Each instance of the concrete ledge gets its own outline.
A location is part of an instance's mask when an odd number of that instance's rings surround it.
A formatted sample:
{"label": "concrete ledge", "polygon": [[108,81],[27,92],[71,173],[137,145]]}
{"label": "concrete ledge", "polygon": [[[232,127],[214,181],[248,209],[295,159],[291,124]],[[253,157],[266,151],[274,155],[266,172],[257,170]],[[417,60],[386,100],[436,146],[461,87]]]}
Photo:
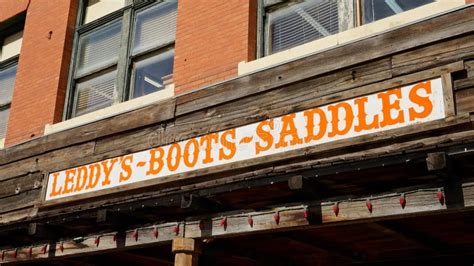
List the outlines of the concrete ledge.
{"label": "concrete ledge", "polygon": [[172,97],[174,96],[174,84],[170,84],[160,91],[156,92],[134,99],[124,102],[102,109],[77,117],[52,125],[48,124],[45,126],[44,135],[46,135],[54,133],[73,128],[90,123],[110,117],[135,110],[152,104]]}

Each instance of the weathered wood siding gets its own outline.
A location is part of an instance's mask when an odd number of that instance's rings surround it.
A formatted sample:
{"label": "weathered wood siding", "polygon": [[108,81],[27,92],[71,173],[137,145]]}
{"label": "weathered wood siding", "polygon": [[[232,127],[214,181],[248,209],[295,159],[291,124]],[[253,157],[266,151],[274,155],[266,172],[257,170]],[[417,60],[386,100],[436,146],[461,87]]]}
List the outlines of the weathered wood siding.
{"label": "weathered wood siding", "polygon": [[[270,168],[274,171],[285,171],[289,168],[302,167],[322,162],[326,163],[344,158],[366,156],[403,151],[422,146],[433,146],[448,140],[452,142],[470,140],[473,136],[470,113],[474,111],[474,37],[474,6],[460,10],[339,47],[263,71],[238,78],[143,108],[138,110],[72,129],[46,136],[0,151],[0,222],[5,223],[37,214],[37,207],[41,205],[42,192],[47,173],[182,140],[216,131],[223,130],[306,109],[442,75],[454,79],[455,114],[442,121],[431,122],[415,127],[404,128],[335,142],[316,148],[309,148],[304,151],[292,152],[237,163],[231,167],[222,165],[134,186],[155,185],[170,187],[217,178],[243,172],[251,167],[252,171]],[[101,203],[104,197],[87,200],[90,207]],[[116,195],[110,195],[107,201],[112,203]],[[284,162],[292,158],[292,166]]]}

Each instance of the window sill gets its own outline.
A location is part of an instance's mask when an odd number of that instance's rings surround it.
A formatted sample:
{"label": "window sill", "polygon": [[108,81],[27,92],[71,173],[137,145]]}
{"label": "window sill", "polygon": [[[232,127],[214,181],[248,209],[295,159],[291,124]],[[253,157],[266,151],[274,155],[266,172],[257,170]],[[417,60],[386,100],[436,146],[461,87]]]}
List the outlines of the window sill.
{"label": "window sill", "polygon": [[138,109],[155,103],[172,97],[174,96],[174,83],[166,86],[163,90],[156,92],[134,99],[121,103],[99,110],[52,125],[48,124],[45,126],[44,135],[46,135],[58,132],[77,127],[94,122],[111,117]]}
{"label": "window sill", "polygon": [[238,76],[245,75],[256,72],[292,61],[304,57],[330,49],[340,45],[347,44],[359,40],[399,27],[422,20],[455,8],[461,6],[465,5],[465,0],[439,0],[439,1],[429,4],[380,20],[320,39],[277,53],[249,62],[240,62],[238,66]]}

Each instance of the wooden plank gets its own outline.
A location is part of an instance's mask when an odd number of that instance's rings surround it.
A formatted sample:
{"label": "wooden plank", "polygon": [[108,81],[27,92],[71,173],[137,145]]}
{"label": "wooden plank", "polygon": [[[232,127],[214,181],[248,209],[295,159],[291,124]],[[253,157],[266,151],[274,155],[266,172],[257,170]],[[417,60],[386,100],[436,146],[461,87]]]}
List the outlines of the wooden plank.
{"label": "wooden plank", "polygon": [[34,172],[36,173],[31,173],[27,175],[14,178],[3,181],[0,181],[0,202],[1,204],[1,199],[7,197],[19,194],[28,191],[36,189],[41,189],[42,185],[43,178],[43,174],[39,172]]}
{"label": "wooden plank", "polygon": [[473,112],[474,110],[474,87],[472,88],[455,91],[456,106],[456,110],[458,114],[467,113]]}
{"label": "wooden plank", "polygon": [[[200,90],[183,96],[177,99],[176,115],[178,116],[205,108],[211,105],[216,105],[239,98],[289,84],[325,73],[329,69],[338,69],[351,66],[365,61],[372,60],[419,46],[464,34],[472,32],[472,24],[474,8],[470,7],[411,25],[398,30],[385,33],[347,45],[343,46],[299,60],[274,67],[268,70],[241,77],[230,82]],[[391,45],[379,45],[389,40]],[[236,93],[227,93],[230,91],[236,91]],[[416,31],[416,38],[412,35]]]}
{"label": "wooden plank", "polygon": [[470,76],[472,77],[464,78],[466,79],[456,80],[454,83],[454,89],[457,90],[469,89],[474,88],[474,76]]}
{"label": "wooden plank", "polygon": [[443,92],[444,107],[446,115],[447,116],[452,116],[456,115],[456,110],[453,93],[453,83],[451,73],[443,73],[441,76],[442,80]]}
{"label": "wooden plank", "polygon": [[31,218],[36,216],[38,212],[38,209],[36,208],[27,207],[27,208],[17,210],[13,211],[9,211],[8,213],[0,214],[0,224],[10,224],[15,221],[32,219]]}
{"label": "wooden plank", "polygon": [[0,209],[0,213],[10,212],[11,211],[25,208],[30,206],[34,206],[36,203],[40,201],[41,197],[41,190],[32,190],[22,193],[1,199]]}
{"label": "wooden plank", "polygon": [[461,61],[466,58],[470,58],[474,56],[474,35],[470,35],[427,46],[414,49],[410,51],[397,54],[392,57],[392,67],[393,75],[397,76],[422,70],[457,61]]}

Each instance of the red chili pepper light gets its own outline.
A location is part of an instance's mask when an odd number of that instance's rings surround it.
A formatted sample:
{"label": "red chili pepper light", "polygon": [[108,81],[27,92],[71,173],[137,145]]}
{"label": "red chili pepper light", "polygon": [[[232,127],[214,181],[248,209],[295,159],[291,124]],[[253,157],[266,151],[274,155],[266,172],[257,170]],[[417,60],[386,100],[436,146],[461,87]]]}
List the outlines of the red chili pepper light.
{"label": "red chili pepper light", "polygon": [[220,226],[224,228],[225,231],[227,227],[227,217],[223,217],[220,221]]}
{"label": "red chili pepper light", "polygon": [[174,226],[173,229],[172,228],[174,234],[177,235],[179,234],[180,229],[179,228],[179,224],[178,224]]}
{"label": "red chili pepper light", "polygon": [[399,202],[402,208],[403,209],[404,209],[406,205],[406,200],[405,195],[406,194],[402,193],[399,199]]}
{"label": "red chili pepper light", "polygon": [[43,245],[41,249],[41,253],[46,254],[47,250],[47,245],[45,245],[47,244]]}
{"label": "red chili pepper light", "polygon": [[334,203],[334,204],[332,208],[335,215],[337,217],[339,213],[339,202],[338,202]]}
{"label": "red chili pepper light", "polygon": [[33,249],[32,247],[29,247],[28,252],[29,257],[32,257]]}
{"label": "red chili pepper light", "polygon": [[247,219],[247,221],[250,227],[253,227],[253,222],[254,224],[253,218],[250,214]]}
{"label": "red chili pepper light", "polygon": [[304,218],[308,220],[309,218],[309,214],[310,216],[309,210],[306,208],[305,208],[303,213],[304,217]]}
{"label": "red chili pepper light", "polygon": [[94,241],[94,243],[96,246],[97,248],[99,246],[100,242],[100,236],[97,236]]}
{"label": "red chili pepper light", "polygon": [[12,253],[13,258],[17,258],[18,253],[18,249],[16,247]]}
{"label": "red chili pepper light", "polygon": [[444,205],[445,201],[445,197],[443,192],[440,190],[438,190],[437,195],[437,197],[441,205]]}
{"label": "red chili pepper light", "polygon": [[371,199],[367,199],[366,202],[366,206],[370,213],[372,213],[373,209],[373,206],[371,201],[369,200]]}
{"label": "red chili pepper light", "polygon": [[2,261],[4,260],[5,256],[5,251],[2,251],[1,257]]}
{"label": "red chili pepper light", "polygon": [[204,223],[203,221],[199,221],[198,228],[199,226],[200,231],[204,230],[204,226],[205,228]]}
{"label": "red chili pepper light", "polygon": [[113,242],[116,242],[117,240],[117,234],[114,234],[113,237]]}
{"label": "red chili pepper light", "polygon": [[280,215],[278,211],[274,213],[273,218],[276,224],[278,225],[280,221]]}
{"label": "red chili pepper light", "polygon": [[137,243],[138,239],[138,229],[135,229],[132,235],[132,236],[135,240]]}
{"label": "red chili pepper light", "polygon": [[62,252],[64,252],[64,246],[62,241],[59,246],[59,250]]}
{"label": "red chili pepper light", "polygon": [[159,235],[159,231],[157,227],[155,225],[153,229],[153,234],[156,239],[157,239]]}

